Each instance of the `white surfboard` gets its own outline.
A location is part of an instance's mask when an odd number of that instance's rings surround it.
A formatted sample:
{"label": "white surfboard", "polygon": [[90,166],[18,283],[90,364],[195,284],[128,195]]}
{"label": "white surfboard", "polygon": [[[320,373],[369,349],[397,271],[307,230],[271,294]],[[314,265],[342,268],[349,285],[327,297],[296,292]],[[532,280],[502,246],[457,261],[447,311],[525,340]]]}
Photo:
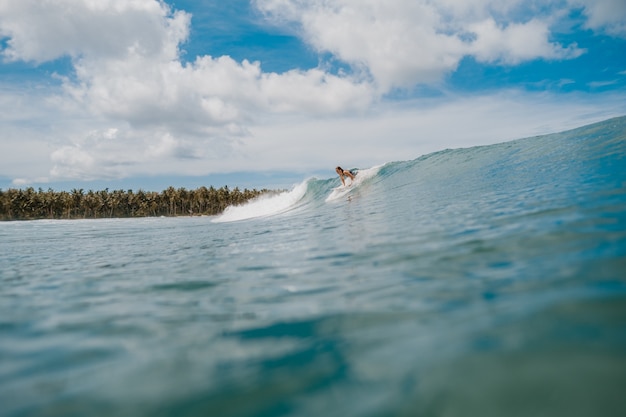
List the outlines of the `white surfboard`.
{"label": "white surfboard", "polygon": [[337,187],[335,187],[327,197],[325,201],[327,202],[339,199],[345,196],[351,192],[352,190],[356,188],[356,186],[353,182],[352,184],[341,185]]}

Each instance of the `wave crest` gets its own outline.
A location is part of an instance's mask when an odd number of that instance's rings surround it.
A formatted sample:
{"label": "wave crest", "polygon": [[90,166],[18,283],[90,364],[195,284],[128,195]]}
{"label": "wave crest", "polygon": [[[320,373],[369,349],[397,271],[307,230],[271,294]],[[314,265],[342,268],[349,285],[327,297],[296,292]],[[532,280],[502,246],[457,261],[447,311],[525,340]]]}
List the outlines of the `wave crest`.
{"label": "wave crest", "polygon": [[280,194],[268,194],[262,195],[243,205],[237,206],[230,206],[220,215],[211,221],[216,223],[236,221],[274,215],[290,210],[303,198],[307,191],[308,185],[310,180],[307,180],[295,186],[292,190],[279,193]]}

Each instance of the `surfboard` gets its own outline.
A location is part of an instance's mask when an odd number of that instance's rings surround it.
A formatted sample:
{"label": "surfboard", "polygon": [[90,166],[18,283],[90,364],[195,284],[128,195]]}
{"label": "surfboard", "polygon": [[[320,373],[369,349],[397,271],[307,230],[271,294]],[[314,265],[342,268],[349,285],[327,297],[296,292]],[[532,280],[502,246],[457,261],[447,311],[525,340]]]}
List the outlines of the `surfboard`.
{"label": "surfboard", "polygon": [[332,192],[329,194],[325,201],[332,201],[340,198],[348,194],[354,188],[352,184],[345,186],[341,185],[337,187],[333,188]]}

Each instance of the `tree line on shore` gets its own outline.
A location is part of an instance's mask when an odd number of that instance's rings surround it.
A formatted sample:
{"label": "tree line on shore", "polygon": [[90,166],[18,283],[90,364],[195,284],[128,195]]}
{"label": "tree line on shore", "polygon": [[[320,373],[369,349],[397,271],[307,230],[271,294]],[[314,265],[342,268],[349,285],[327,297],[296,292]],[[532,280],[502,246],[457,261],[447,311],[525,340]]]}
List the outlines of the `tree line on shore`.
{"label": "tree line on shore", "polygon": [[68,219],[87,218],[109,218],[192,215],[215,215],[221,213],[230,205],[239,205],[262,194],[273,192],[266,189],[241,190],[237,187],[231,190],[226,186],[217,189],[212,186],[208,188],[203,186],[194,190],[170,187],[161,192],[118,190],[85,191],[81,189],[74,189],[69,192],[65,191],[44,190],[40,188],[36,191],[32,188],[0,190],[0,220]]}

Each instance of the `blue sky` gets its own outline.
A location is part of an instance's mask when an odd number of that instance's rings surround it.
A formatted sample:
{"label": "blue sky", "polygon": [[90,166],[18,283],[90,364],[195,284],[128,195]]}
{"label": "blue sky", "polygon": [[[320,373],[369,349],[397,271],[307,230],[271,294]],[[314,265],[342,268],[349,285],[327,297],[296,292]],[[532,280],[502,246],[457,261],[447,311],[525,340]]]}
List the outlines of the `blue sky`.
{"label": "blue sky", "polygon": [[194,188],[200,185],[285,188],[309,176],[330,177],[336,165],[364,168],[394,160],[408,160],[439,149],[489,144],[568,129],[626,113],[626,3],[621,0],[498,1],[494,0],[333,0],[170,0],[55,0],[0,1],[0,187],[165,189],[169,185]]}

